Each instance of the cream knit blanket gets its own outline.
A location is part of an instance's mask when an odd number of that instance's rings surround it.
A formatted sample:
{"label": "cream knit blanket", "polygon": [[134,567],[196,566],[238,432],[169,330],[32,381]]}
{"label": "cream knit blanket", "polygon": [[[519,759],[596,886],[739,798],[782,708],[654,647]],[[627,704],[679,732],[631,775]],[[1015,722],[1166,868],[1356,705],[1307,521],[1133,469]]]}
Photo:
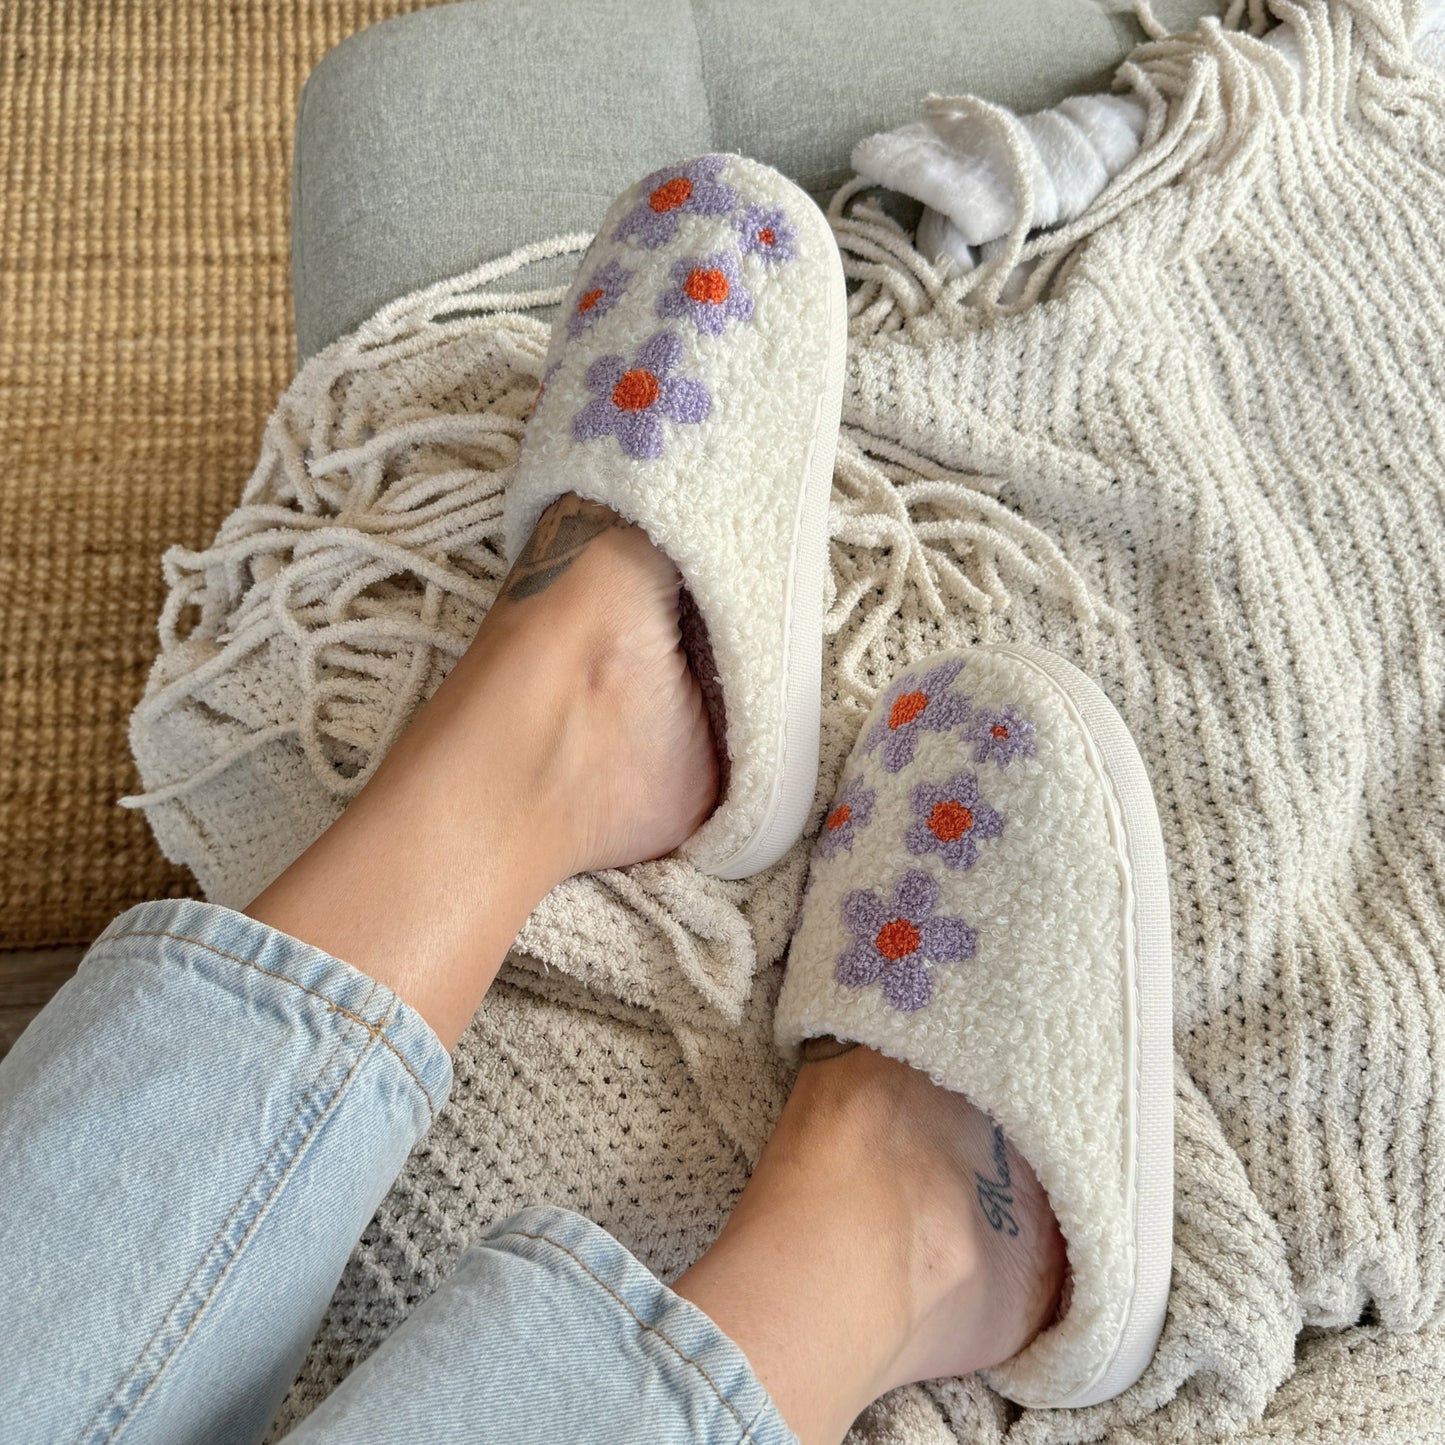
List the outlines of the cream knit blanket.
{"label": "cream knit blanket", "polygon": [[[972,1380],[898,1391],[859,1420],[858,1441],[1206,1441],[1240,1428],[1249,1441],[1445,1439],[1445,1006],[1439,962],[1445,954],[1445,656],[1445,85],[1410,57],[1411,15],[1380,0],[1274,0],[1274,17],[1297,33],[1300,71],[1249,35],[1219,28],[1143,46],[1120,75],[1149,116],[1140,153],[1078,221],[1032,240],[1019,231],[977,272],[941,277],[878,212],[843,194],[832,212],[855,281],[848,399],[834,494],[819,819],[863,712],[894,669],[941,647],[1023,637],[1059,651],[1101,682],[1137,737],[1156,789],[1171,866],[1177,970],[1177,1226],[1171,1313],[1154,1363],[1131,1392],[1089,1411],[1019,1413]],[[306,366],[275,412],[242,504],[204,553],[171,552],[162,650],[132,732],[156,836],[217,901],[241,903],[330,821],[464,645],[499,584],[501,496],[537,381],[547,329],[506,309],[544,299],[485,290],[513,268],[500,264],[398,303]],[[301,1415],[435,1286],[473,1232],[525,1203],[550,1200],[588,1212],[668,1278],[707,1245],[769,1131],[787,1083],[769,1048],[769,1014],[806,865],[806,842],[764,877],[724,884],[671,861],[568,883],[541,906],[457,1055],[455,1092],[360,1243],[281,1422]],[[1037,261],[1016,303],[997,299],[1018,261]]]}

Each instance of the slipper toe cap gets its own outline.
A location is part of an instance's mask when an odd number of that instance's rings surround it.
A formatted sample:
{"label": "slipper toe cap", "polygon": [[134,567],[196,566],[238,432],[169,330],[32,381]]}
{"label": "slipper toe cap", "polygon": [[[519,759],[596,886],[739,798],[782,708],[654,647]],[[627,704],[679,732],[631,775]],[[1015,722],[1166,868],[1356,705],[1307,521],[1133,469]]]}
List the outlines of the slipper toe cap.
{"label": "slipper toe cap", "polygon": [[[1073,1286],[1066,1316],[1014,1360],[987,1375],[991,1384],[1022,1404],[1089,1404],[1127,1387],[1152,1355],[1167,1293],[1171,1197],[1172,1141],[1159,1133],[1160,1089],[1166,1111],[1171,1102],[1167,891],[1157,819],[1137,753],[1103,694],[1067,664],[1037,649],[978,647],[911,668],[886,690],[861,732],[820,836],[775,1024],[778,1044],[792,1058],[801,1040],[824,1033],[852,1039],[901,1059],[975,1102],[998,1122],[1044,1184],[1068,1245]],[[1152,1170],[1142,1202],[1138,1182]]]}
{"label": "slipper toe cap", "polygon": [[505,505],[508,554],[515,557],[546,505],[568,490],[601,502],[643,527],[676,564],[704,623],[723,696],[728,767],[724,802],[682,852],[705,871],[738,878],[775,862],[800,835],[816,781],[826,520],[841,401],[847,308],[840,261],[830,226],[806,193],[766,166],[735,155],[712,155],[677,163],[637,182],[609,210],[554,324],[540,392]]}

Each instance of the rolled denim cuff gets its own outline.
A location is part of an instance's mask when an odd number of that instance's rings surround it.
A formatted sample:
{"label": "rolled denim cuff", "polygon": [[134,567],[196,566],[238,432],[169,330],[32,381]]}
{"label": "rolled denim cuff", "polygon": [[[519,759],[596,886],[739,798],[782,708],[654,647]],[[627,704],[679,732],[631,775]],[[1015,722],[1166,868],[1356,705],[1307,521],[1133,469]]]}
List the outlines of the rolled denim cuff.
{"label": "rolled denim cuff", "polygon": [[201,900],[153,900],[133,907],[110,923],[92,947],[81,969],[121,948],[139,952],[150,963],[204,973],[210,983],[227,987],[259,1008],[276,985],[292,985],[310,998],[317,1012],[333,1015],[338,1022],[363,1024],[424,1098],[429,1123],[446,1102],[453,1073],[449,1054],[425,1020],[389,988],[342,960],[234,910]]}
{"label": "rolled denim cuff", "polygon": [[636,1357],[618,1364],[619,1375],[636,1380],[639,1397],[647,1406],[637,1423],[647,1422],[665,1438],[745,1442],[751,1445],[796,1445],[796,1439],[741,1349],[705,1312],[667,1287],[614,1237],[585,1217],[556,1206],[526,1208],[488,1230],[476,1243],[483,1248],[503,1251],[531,1262],[548,1279],[540,1291],[570,1305],[581,1319],[594,1310],[611,1321],[607,1349]]}
{"label": "rolled denim cuff", "polygon": [[195,900],[140,904],[115,920],[0,1065],[0,1339],[25,1341],[0,1372],[0,1411],[8,1439],[202,1439],[221,1445],[259,1439],[299,1367],[359,1234],[446,1098],[452,1072],[447,1052],[424,1020],[385,985],[321,951],[231,910]]}
{"label": "rolled denim cuff", "polygon": [[437,1290],[291,1434],[286,1445],[340,1445],[360,1438],[462,1445],[481,1440],[533,1445],[585,1440],[590,1445],[698,1445],[797,1445],[792,1433],[741,1350],[702,1310],[675,1294],[603,1228],[559,1206],[524,1208],[480,1236]]}

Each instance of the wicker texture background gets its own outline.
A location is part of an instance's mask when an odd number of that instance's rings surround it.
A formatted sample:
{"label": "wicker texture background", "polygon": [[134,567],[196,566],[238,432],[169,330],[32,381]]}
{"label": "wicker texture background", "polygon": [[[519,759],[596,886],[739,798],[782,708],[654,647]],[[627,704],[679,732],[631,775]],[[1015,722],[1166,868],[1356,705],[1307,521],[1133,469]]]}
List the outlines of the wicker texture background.
{"label": "wicker texture background", "polygon": [[290,154],[299,90],[311,66],[341,38],[387,15],[420,7],[412,0],[337,0],[299,5],[278,0],[110,0],[0,0],[0,146],[4,175],[0,241],[0,949],[87,941],[131,902],[193,891],[189,876],[164,862],[141,816],[114,806],[135,785],[125,727],[156,649],[154,626],[162,596],[159,556],[171,542],[204,543],[240,492],[269,410],[295,368],[288,272]]}

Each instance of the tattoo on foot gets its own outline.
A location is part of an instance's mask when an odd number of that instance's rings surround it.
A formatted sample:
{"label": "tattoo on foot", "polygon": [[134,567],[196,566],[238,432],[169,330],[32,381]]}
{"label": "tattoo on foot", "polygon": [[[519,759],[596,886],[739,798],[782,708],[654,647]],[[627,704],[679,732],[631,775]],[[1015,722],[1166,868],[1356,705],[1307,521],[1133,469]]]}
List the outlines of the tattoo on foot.
{"label": "tattoo on foot", "polygon": [[1017,1237],[1020,1229],[1012,1211],[1014,1201],[1011,1189],[1011,1172],[1008,1165],[1006,1145],[1003,1132],[1000,1126],[995,1125],[993,1135],[993,1164],[998,1179],[985,1179],[983,1175],[976,1172],[978,1198],[986,1220],[995,1231],[1005,1232],[1009,1237]]}
{"label": "tattoo on foot", "polygon": [[517,558],[506,578],[496,601],[520,601],[544,591],[566,571],[590,542],[613,526],[625,525],[621,516],[604,506],[569,493],[549,507],[539,520],[537,527]]}

